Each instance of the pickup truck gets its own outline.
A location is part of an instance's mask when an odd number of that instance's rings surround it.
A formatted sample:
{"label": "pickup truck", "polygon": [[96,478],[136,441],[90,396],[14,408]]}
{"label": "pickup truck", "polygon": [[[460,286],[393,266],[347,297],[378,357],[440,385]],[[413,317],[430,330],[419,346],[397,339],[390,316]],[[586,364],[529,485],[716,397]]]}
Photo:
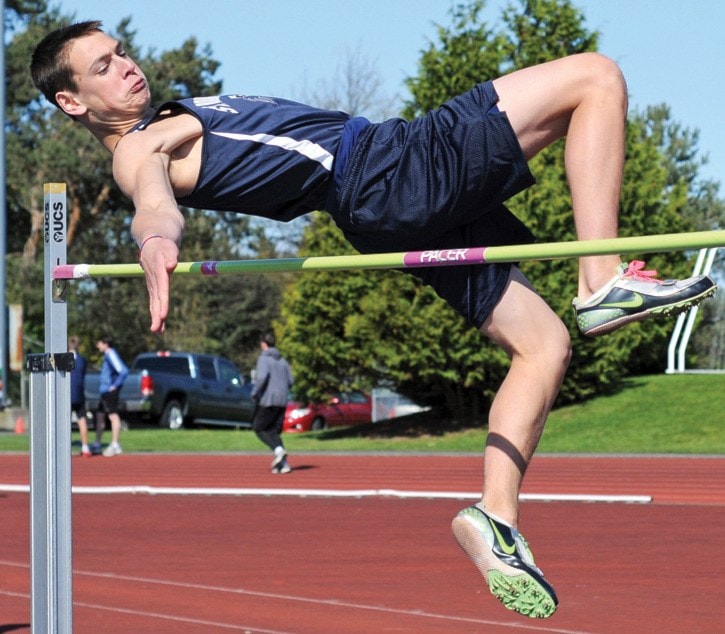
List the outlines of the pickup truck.
{"label": "pickup truck", "polygon": [[[185,352],[152,352],[139,354],[129,367],[129,373],[119,393],[119,414],[127,421],[157,422],[159,426],[177,430],[186,424],[202,424],[250,427],[254,412],[254,404],[251,398],[251,384],[246,384],[235,364],[228,359],[214,355]],[[87,410],[94,412],[99,399],[99,372],[86,374],[85,389]]]}

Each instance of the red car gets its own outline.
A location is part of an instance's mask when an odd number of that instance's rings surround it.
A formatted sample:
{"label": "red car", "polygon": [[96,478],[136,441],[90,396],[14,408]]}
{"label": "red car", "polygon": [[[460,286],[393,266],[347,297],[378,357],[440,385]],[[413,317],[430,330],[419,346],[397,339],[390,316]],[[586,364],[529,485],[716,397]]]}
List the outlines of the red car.
{"label": "red car", "polygon": [[293,401],[288,404],[283,425],[283,431],[290,432],[319,431],[330,427],[351,425],[372,422],[372,398],[361,391],[338,393],[325,404],[305,404]]}

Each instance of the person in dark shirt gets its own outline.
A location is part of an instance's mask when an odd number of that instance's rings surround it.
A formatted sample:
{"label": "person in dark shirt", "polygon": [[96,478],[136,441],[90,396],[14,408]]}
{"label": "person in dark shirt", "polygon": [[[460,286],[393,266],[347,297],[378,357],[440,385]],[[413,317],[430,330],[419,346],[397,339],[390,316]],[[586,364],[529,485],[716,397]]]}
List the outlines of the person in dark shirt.
{"label": "person in dark shirt", "polygon": [[77,423],[81,442],[81,457],[90,457],[91,453],[88,441],[88,430],[85,397],[85,379],[87,367],[87,361],[84,356],[80,354],[79,350],[80,340],[78,336],[70,336],[68,342],[68,350],[74,354],[74,367],[70,374],[71,392],[71,414],[76,416]]}

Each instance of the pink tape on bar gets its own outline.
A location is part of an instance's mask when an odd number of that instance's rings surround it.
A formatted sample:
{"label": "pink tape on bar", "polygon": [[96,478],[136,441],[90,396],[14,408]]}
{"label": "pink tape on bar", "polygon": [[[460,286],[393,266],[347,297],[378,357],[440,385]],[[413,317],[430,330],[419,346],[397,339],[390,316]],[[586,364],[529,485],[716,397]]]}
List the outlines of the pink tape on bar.
{"label": "pink tape on bar", "polygon": [[59,279],[74,279],[75,265],[58,265],[52,268],[52,279],[56,280]]}
{"label": "pink tape on bar", "polygon": [[484,254],[486,249],[485,247],[478,247],[476,248],[457,248],[434,250],[409,252],[404,255],[403,262],[406,267],[420,267],[435,266],[458,265],[463,263],[476,264],[480,264],[485,262]]}

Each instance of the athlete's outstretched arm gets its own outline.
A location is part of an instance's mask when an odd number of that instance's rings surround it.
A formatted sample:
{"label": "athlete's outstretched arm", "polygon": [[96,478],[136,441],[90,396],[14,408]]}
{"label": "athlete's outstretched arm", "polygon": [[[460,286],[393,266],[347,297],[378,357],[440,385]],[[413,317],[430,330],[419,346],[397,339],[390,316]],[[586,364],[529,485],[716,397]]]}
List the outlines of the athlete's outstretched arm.
{"label": "athlete's outstretched arm", "polygon": [[132,234],[140,248],[140,263],[144,270],[148,290],[152,332],[163,332],[169,309],[169,297],[170,277],[178,262],[179,251],[184,229],[184,219],[177,206],[170,183],[168,172],[169,158],[167,154],[159,152],[144,153],[131,150],[133,143],[126,143],[114,153],[114,177],[121,188],[133,201],[136,211],[131,226]]}

